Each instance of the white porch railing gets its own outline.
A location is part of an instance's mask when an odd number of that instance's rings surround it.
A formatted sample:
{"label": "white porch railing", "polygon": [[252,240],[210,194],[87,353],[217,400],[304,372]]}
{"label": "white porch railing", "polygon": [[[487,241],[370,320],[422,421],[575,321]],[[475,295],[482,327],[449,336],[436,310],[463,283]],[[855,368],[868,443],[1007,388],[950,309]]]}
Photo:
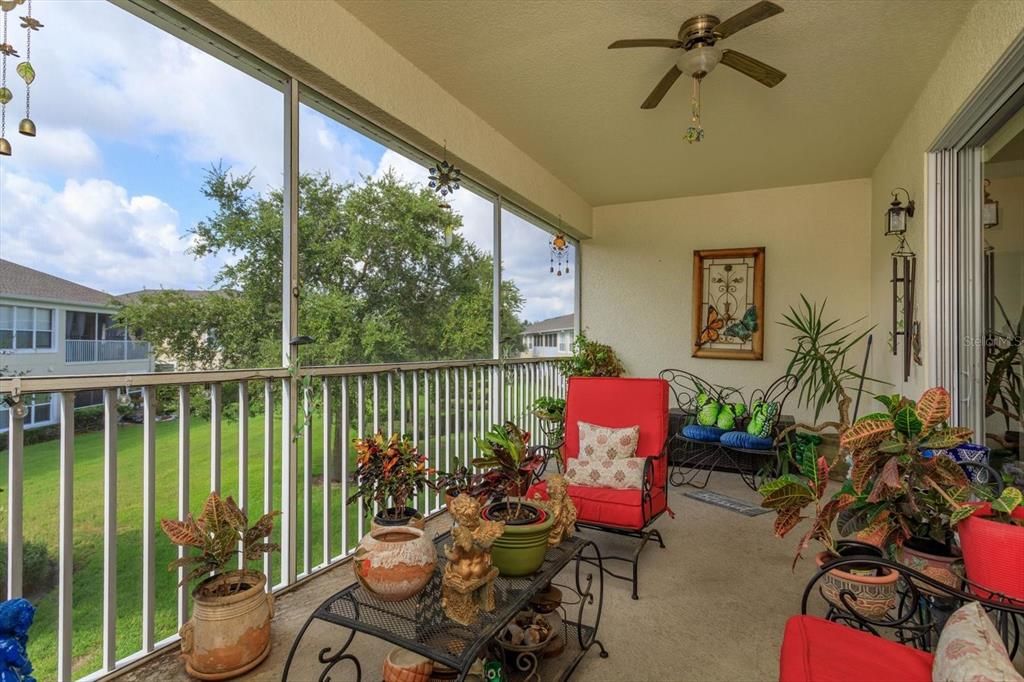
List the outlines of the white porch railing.
{"label": "white porch railing", "polygon": [[[285,589],[347,558],[370,524],[359,504],[357,511],[347,504],[353,467],[350,439],[380,430],[411,436],[434,470],[447,470],[476,456],[475,440],[495,423],[511,418],[538,435],[541,426],[528,407],[540,395],[565,396],[565,383],[554,361],[543,359],[507,360],[302,368],[301,376],[313,378],[307,387],[285,369],[268,369],[66,377],[21,377],[0,379],[0,394],[17,396],[48,392],[60,393],[59,488],[55,500],[33,498],[30,503],[57,509],[59,577],[56,622],[56,670],[39,670],[40,679],[98,678],[177,642],[177,628],[189,618],[189,586],[157,590],[157,575],[177,554],[158,530],[158,497],[165,517],[195,511],[203,500],[190,498],[190,484],[196,480],[195,462],[209,465],[209,488],[232,495],[252,517],[275,508],[283,511],[275,531],[282,548],[279,557],[266,557],[263,568],[274,591]],[[102,510],[97,499],[91,528],[102,528],[102,590],[94,594],[72,594],[77,519],[83,502],[75,497],[76,487],[87,484],[75,470],[74,391],[104,389],[103,478]],[[23,583],[24,461],[23,423],[11,410],[7,482],[7,595],[21,596]],[[102,611],[102,665],[95,671],[73,669],[73,618]],[[137,589],[118,577],[118,535],[141,536],[139,543],[121,541],[121,548],[140,546],[136,560],[141,563],[140,612],[118,613],[118,589]],[[140,427],[119,425],[118,388],[142,389],[141,477],[118,465],[119,448],[137,447]],[[126,528],[118,507],[118,478],[124,490],[141,497],[141,529]],[[443,495],[429,489],[414,502],[428,516],[443,509]],[[176,428],[163,427],[158,419],[159,401],[176,406]],[[198,416],[193,387],[201,387],[209,406],[209,421]],[[118,633],[126,618],[141,623],[141,633]],[[156,484],[168,480],[167,468],[176,469],[177,491]],[[227,402],[237,407],[237,426],[224,416]],[[209,454],[192,449],[208,432]],[[142,644],[136,652],[123,657],[125,641]],[[223,442],[229,430],[237,431],[237,444]],[[126,466],[136,455],[122,454]],[[249,450],[261,443],[261,455]],[[262,438],[249,430],[263,429]],[[306,422],[304,408],[314,416]],[[163,618],[158,628],[158,608]]]}
{"label": "white porch railing", "polygon": [[149,342],[126,340],[66,340],[66,362],[93,362],[139,360],[144,360],[150,357],[151,351],[151,346]]}

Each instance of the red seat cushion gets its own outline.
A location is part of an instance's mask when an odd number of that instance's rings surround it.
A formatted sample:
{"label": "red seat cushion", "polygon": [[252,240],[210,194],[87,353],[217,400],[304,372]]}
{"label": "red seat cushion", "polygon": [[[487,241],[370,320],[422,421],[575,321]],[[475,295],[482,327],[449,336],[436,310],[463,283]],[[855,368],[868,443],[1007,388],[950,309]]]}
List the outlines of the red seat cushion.
{"label": "red seat cushion", "polygon": [[[568,492],[576,508],[579,522],[613,526],[634,530],[643,529],[646,523],[642,500],[642,491],[635,489],[618,489],[569,485]],[[651,508],[647,510],[646,520],[664,510],[666,505],[664,488],[652,489]]]}
{"label": "red seat cushion", "polygon": [[850,627],[811,616],[794,616],[787,621],[780,657],[780,682],[931,682],[933,655]]}

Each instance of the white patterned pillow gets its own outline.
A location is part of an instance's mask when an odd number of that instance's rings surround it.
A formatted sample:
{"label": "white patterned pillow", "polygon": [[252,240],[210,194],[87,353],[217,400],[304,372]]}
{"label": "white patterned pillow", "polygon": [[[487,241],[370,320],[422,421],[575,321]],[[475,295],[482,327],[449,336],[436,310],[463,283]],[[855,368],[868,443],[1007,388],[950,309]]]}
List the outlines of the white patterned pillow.
{"label": "white patterned pillow", "polygon": [[634,426],[622,428],[612,428],[599,426],[580,421],[578,425],[579,433],[579,457],[583,459],[594,458],[622,459],[635,457],[639,439],[639,426]]}
{"label": "white patterned pillow", "polygon": [[565,478],[572,485],[621,489],[642,489],[645,462],[647,458],[639,457],[631,457],[624,459],[598,458],[583,459],[579,458],[572,458],[568,460]]}
{"label": "white patterned pillow", "polygon": [[998,633],[989,617],[978,602],[969,602],[948,618],[939,638],[932,667],[932,682],[960,682],[968,680],[980,682],[1024,682],[1024,678],[1016,672]]}

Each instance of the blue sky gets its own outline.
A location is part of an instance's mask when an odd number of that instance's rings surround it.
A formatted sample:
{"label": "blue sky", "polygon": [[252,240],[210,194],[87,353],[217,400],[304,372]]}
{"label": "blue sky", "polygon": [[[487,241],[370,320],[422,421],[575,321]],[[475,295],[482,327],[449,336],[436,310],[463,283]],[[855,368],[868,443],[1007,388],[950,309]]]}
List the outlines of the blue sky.
{"label": "blue sky", "polygon": [[[34,36],[32,61],[39,76],[32,87],[32,117],[40,131],[35,139],[16,134],[17,121],[24,115],[24,85],[16,76],[8,81],[16,99],[7,108],[8,132],[15,154],[0,158],[0,256],[113,294],[143,288],[208,288],[224,259],[196,260],[187,253],[189,229],[212,208],[199,192],[205,170],[218,161],[240,172],[253,171],[258,190],[281,186],[282,94],[102,0],[34,0],[33,12],[46,27]],[[390,168],[410,182],[426,182],[426,169],[304,106],[300,118],[300,169],[326,171],[341,182],[381,174]],[[506,277],[515,281],[527,298],[524,318],[536,320],[573,311],[572,279],[548,273],[549,235],[506,213],[503,252]],[[492,251],[492,209],[489,203],[464,189],[457,193],[452,207],[464,217],[464,235],[485,251]],[[11,33],[16,48],[25,44],[21,30]],[[457,152],[457,130],[447,142]]]}

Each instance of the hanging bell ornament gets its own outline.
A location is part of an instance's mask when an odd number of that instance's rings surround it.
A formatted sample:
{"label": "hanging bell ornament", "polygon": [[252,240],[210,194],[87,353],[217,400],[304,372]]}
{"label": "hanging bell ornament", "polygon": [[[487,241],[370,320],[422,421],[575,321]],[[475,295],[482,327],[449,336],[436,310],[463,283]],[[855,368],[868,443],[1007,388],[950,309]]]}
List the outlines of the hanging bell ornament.
{"label": "hanging bell ornament", "polygon": [[0,155],[5,156],[12,156],[12,149],[10,144],[8,140],[4,138],[0,137]]}
{"label": "hanging bell ornament", "polygon": [[19,122],[19,133],[31,137],[36,137],[36,125],[31,119],[26,117]]}

